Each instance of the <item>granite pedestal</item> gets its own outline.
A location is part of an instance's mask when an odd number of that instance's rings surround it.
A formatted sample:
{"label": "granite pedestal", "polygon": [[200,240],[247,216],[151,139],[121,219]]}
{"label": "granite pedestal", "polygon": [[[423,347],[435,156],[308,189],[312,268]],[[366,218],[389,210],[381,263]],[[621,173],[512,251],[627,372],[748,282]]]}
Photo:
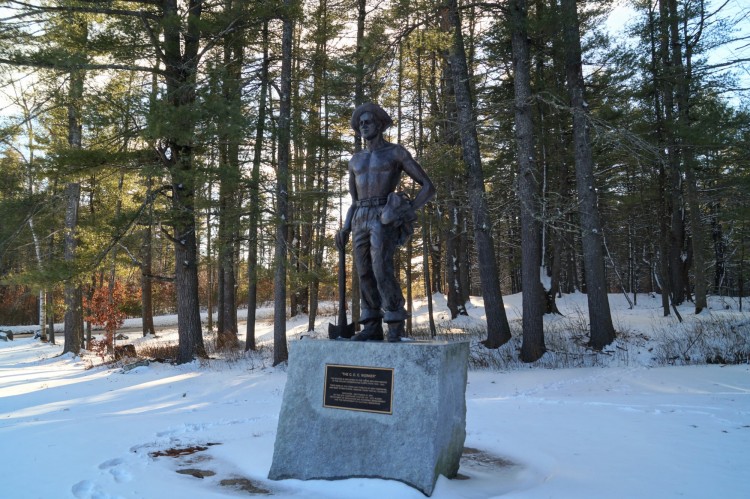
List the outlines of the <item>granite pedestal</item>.
{"label": "granite pedestal", "polygon": [[342,479],[360,477],[400,480],[430,496],[440,474],[452,479],[457,472],[465,438],[465,393],[468,363],[468,343],[421,341],[393,343],[319,340],[303,339],[290,344],[288,376],[279,421],[269,479]]}

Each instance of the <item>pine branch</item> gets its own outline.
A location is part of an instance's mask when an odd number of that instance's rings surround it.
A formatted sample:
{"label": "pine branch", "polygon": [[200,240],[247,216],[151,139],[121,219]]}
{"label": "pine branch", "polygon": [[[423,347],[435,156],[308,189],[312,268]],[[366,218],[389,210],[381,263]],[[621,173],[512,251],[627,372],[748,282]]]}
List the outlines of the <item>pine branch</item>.
{"label": "pine branch", "polygon": [[[7,4],[15,5],[29,9],[27,13],[20,14],[13,17],[20,18],[29,15],[48,12],[83,13],[140,17],[145,16],[153,20],[158,20],[161,18],[156,14],[141,10],[133,10],[115,9],[102,6],[100,7],[91,7],[36,5],[16,0],[9,0]],[[84,0],[90,3],[98,3],[105,4],[96,0]],[[138,3],[149,3],[152,5],[158,5],[154,2],[135,2]]]}
{"label": "pine branch", "polygon": [[65,61],[52,62],[35,60],[32,58],[18,58],[12,59],[4,57],[0,57],[0,64],[6,64],[19,67],[29,67],[58,70],[68,72],[74,70],[120,70],[138,72],[155,73],[166,77],[166,72],[151,67],[123,64],[102,64],[83,62],[78,61],[69,63]]}

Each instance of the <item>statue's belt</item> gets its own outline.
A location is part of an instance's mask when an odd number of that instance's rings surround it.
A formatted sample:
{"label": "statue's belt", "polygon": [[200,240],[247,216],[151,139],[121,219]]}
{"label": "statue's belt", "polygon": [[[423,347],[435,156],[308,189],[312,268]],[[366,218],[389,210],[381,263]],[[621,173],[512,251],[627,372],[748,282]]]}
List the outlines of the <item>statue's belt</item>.
{"label": "statue's belt", "polygon": [[388,198],[386,197],[375,197],[373,198],[362,199],[357,201],[357,207],[374,207],[386,205]]}

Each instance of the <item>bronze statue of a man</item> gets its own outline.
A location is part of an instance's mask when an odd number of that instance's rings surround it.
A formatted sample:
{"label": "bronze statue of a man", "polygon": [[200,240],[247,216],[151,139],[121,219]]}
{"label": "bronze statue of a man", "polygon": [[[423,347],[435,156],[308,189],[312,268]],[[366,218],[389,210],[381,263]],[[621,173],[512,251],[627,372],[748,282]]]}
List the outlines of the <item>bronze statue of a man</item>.
{"label": "bronze statue of a man", "polygon": [[[389,115],[377,104],[367,103],[359,106],[354,111],[351,122],[352,129],[365,140],[365,148],[352,156],[348,166],[350,191],[352,202],[342,229],[336,234],[336,246],[341,250],[346,246],[350,233],[353,233],[354,254],[360,281],[361,314],[359,322],[365,327],[352,338],[353,341],[384,340],[382,320],[388,324],[387,341],[398,342],[404,334],[404,323],[408,315],[404,306],[405,302],[400,285],[394,271],[393,259],[397,246],[404,243],[413,230],[412,225],[416,217],[415,212],[430,200],[435,194],[435,188],[423,169],[403,146],[387,142],[383,137],[383,131],[393,124]],[[413,201],[397,191],[402,171],[422,187]]]}

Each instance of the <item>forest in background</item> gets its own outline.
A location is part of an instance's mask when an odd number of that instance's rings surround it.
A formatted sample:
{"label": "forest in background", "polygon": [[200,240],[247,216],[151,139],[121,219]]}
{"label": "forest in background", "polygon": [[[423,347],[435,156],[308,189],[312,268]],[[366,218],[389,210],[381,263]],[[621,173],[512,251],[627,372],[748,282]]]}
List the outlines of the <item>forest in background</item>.
{"label": "forest in background", "polygon": [[[542,314],[556,312],[555,297],[576,291],[588,293],[590,346],[598,350],[615,338],[606,293],[621,292],[635,302],[639,293],[659,293],[665,315],[678,314],[676,306],[690,300],[700,314],[710,293],[744,297],[750,212],[750,111],[747,107],[748,8],[731,1],[632,0],[625,39],[612,39],[604,22],[615,3],[560,0],[474,2],[453,0],[121,0],[0,1],[0,71],[3,114],[0,123],[0,323],[41,322],[43,339],[55,341],[54,323],[63,319],[65,352],[91,346],[91,323],[113,330],[126,314],[143,316],[143,334],[154,333],[154,313],[178,313],[179,363],[205,354],[201,309],[215,310],[206,329],[216,331],[219,348],[237,348],[243,332],[245,349],[255,349],[255,310],[260,302],[274,302],[274,363],[286,360],[286,317],[307,313],[312,328],[321,302],[336,297],[336,260],[333,237],[348,204],[346,165],[351,153],[362,147],[348,124],[355,105],[369,101],[379,102],[395,119],[387,138],[409,148],[438,187],[438,196],[420,213],[419,229],[397,258],[407,298],[445,293],[452,316],[465,315],[469,295],[483,295],[487,316],[487,348],[496,348],[510,337],[501,294],[523,293],[523,361],[534,361],[545,353]],[[247,331],[238,331],[237,306],[248,307]],[[352,320],[358,317],[358,300],[352,300]],[[348,291],[357,297],[356,278]]]}

